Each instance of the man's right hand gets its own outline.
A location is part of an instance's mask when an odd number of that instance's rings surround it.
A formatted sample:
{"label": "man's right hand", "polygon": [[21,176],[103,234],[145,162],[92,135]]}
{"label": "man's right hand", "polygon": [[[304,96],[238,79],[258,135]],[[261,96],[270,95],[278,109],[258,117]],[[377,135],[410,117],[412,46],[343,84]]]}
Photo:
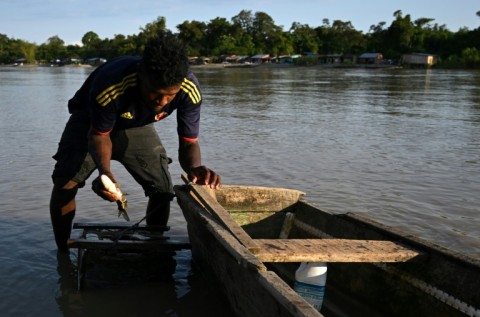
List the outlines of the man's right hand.
{"label": "man's right hand", "polygon": [[[116,192],[115,192],[111,189],[110,191],[105,187],[103,181],[102,183],[102,175],[99,175],[92,183],[92,190],[99,196],[108,201],[114,202],[122,199],[122,195],[120,190],[117,185],[116,187]],[[103,175],[103,177],[108,177],[111,181],[112,183],[116,185],[116,183],[113,177],[109,177],[105,175]]]}

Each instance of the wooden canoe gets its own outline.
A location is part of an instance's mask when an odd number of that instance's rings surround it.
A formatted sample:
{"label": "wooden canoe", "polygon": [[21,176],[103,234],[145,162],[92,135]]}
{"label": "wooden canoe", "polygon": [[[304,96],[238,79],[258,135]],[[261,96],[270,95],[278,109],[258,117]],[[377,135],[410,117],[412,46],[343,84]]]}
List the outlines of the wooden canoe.
{"label": "wooden canoe", "polygon": [[[193,259],[203,270],[214,276],[233,309],[240,316],[340,316],[480,316],[480,294],[478,288],[480,277],[480,261],[455,253],[393,228],[375,222],[357,213],[335,214],[321,210],[304,200],[302,192],[288,189],[247,186],[224,186],[220,191],[211,191],[202,185],[175,186],[178,202],[187,221]],[[302,261],[315,261],[328,262],[326,293],[321,313],[317,311],[293,290],[294,272]]]}

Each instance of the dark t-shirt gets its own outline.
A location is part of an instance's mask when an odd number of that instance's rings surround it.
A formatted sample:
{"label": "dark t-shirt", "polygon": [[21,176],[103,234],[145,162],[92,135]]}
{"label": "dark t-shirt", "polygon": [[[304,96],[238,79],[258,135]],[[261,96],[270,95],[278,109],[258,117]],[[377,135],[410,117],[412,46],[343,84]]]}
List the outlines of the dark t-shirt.
{"label": "dark t-shirt", "polygon": [[89,111],[92,128],[96,133],[105,134],[115,129],[127,129],[146,125],[160,120],[170,115],[173,111],[177,110],[177,130],[179,137],[194,142],[198,137],[199,132],[200,110],[202,99],[198,81],[193,73],[189,72],[181,85],[181,89],[171,102],[164,107],[160,113],[156,113],[142,103],[141,99],[140,88],[138,84],[138,72],[141,58],[137,57],[119,57],[100,66],[91,74],[69,102],[69,111],[84,110]]}

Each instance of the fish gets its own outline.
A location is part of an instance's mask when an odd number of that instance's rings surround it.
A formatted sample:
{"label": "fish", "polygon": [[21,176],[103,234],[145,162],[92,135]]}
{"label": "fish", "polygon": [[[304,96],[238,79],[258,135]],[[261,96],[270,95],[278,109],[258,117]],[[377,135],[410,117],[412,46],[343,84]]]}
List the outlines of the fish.
{"label": "fish", "polygon": [[128,204],[124,194],[123,196],[122,194],[122,199],[116,201],[118,208],[118,217],[123,216],[123,217],[126,221],[130,221],[130,219],[127,212]]}
{"label": "fish", "polygon": [[111,193],[116,195],[117,199],[116,201],[118,208],[118,217],[122,216],[126,221],[130,221],[127,211],[128,205],[126,197],[125,199],[126,194],[123,194],[119,187],[107,176],[105,175],[101,175],[101,181],[106,190]]}

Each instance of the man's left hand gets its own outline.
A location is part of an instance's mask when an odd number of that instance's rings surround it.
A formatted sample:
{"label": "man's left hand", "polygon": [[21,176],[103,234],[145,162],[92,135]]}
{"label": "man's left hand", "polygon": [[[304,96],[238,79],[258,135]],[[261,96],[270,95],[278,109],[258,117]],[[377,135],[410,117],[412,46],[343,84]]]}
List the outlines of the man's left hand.
{"label": "man's left hand", "polygon": [[188,172],[188,178],[192,183],[196,184],[205,185],[209,185],[210,188],[215,189],[221,189],[221,176],[216,173],[212,170],[203,165],[197,167],[191,168]]}

